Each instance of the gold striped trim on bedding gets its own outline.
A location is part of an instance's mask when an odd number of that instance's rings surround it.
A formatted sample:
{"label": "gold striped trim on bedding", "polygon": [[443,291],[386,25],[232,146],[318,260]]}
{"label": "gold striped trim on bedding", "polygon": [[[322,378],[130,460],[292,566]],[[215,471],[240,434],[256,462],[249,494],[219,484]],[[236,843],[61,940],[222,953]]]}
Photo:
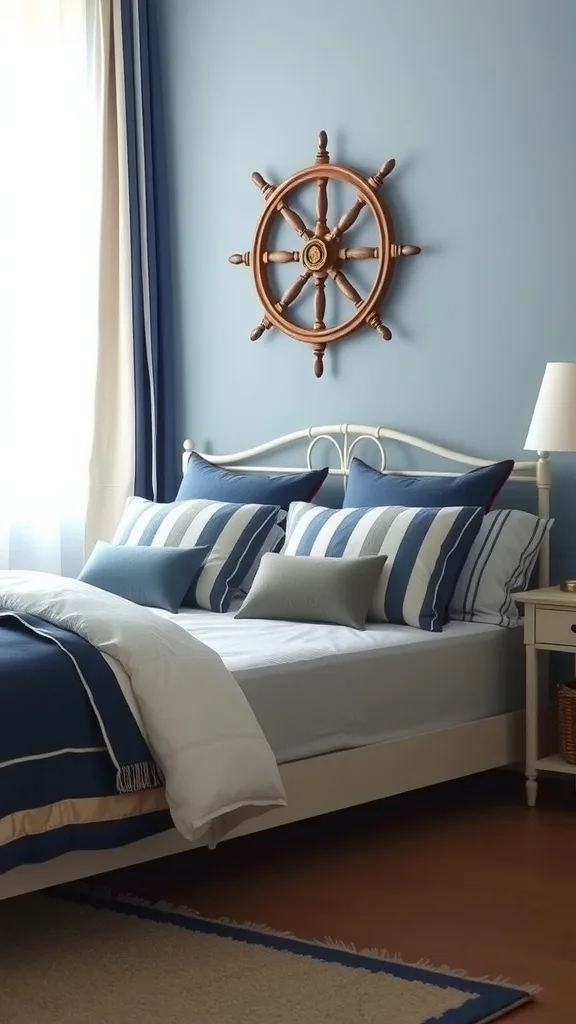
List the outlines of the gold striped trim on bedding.
{"label": "gold striped trim on bedding", "polygon": [[40,834],[70,825],[80,825],[103,822],[112,822],[168,809],[164,788],[156,788],[135,793],[120,794],[104,797],[66,799],[55,803],[36,808],[17,811],[0,819],[0,847],[22,838]]}

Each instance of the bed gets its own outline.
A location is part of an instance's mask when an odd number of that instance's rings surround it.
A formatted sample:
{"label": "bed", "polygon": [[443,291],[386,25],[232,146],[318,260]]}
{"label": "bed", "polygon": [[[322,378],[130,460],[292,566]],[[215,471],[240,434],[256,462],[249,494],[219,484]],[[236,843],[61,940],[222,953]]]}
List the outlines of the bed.
{"label": "bed", "polygon": [[[364,633],[338,626],[234,619],[233,611],[220,615],[195,609],[174,614],[158,612],[218,654],[241,687],[278,761],[288,803],[242,823],[231,836],[268,828],[519,761],[524,754],[523,656],[521,628],[507,630],[479,623],[451,622],[442,633],[425,633],[407,626],[373,624]],[[358,425],[333,425],[306,429],[243,452],[223,456],[203,455],[212,463],[249,472],[295,472],[300,467],[268,464],[270,452],[306,444],[305,464],[310,468],[315,450],[321,444],[337,451],[337,463],[330,476],[346,478],[352,454],[360,444],[376,446],[380,467],[387,465],[387,448],[404,449],[466,468],[490,463],[387,428]],[[148,791],[154,811],[167,817],[158,833],[114,849],[69,853],[39,865],[24,865],[0,875],[0,898],[187,850],[204,842],[188,843],[169,823],[162,789]],[[550,472],[548,459],[542,455],[537,462],[517,463],[511,482],[536,491],[539,516],[549,515]],[[415,469],[407,458],[398,472],[411,476],[457,476],[458,470]],[[549,556],[547,539],[539,558],[539,584],[548,583]],[[184,466],[195,445],[185,442]]]}
{"label": "bed", "polygon": [[243,690],[260,723],[279,764],[396,740],[522,710],[524,698],[522,627],[507,630],[478,623],[452,622],[440,633],[429,633],[404,626],[370,623],[364,632],[333,625],[234,619],[234,611],[218,616],[197,609],[172,616],[181,626],[218,653]]}

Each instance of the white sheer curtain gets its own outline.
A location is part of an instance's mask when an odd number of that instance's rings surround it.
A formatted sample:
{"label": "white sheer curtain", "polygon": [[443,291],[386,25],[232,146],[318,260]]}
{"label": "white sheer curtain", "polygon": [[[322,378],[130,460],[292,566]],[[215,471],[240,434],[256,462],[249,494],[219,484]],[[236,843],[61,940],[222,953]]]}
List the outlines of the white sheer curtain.
{"label": "white sheer curtain", "polygon": [[82,563],[98,346],[99,265],[102,195],[101,4],[96,0],[0,0],[0,399],[0,566],[76,574]]}

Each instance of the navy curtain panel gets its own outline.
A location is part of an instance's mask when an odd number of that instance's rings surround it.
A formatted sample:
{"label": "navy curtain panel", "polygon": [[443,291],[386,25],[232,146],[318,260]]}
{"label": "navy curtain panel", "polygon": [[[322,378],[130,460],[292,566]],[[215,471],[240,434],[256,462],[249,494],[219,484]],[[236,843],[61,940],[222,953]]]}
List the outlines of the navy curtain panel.
{"label": "navy curtain panel", "polygon": [[121,0],[122,61],[125,92],[132,293],[135,419],[135,468],[134,491],[136,495],[161,501],[173,500],[178,486],[179,466],[174,403],[175,380],[171,261],[166,150],[164,132],[160,60],[156,19],[156,0]]}

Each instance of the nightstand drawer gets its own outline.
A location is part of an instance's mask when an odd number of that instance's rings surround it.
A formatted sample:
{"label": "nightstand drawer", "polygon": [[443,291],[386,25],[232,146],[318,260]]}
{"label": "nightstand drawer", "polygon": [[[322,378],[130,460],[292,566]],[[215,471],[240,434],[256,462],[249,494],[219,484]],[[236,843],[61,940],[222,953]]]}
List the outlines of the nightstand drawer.
{"label": "nightstand drawer", "polygon": [[536,644],[541,643],[576,648],[576,609],[572,611],[557,609],[536,608],[535,634]]}

